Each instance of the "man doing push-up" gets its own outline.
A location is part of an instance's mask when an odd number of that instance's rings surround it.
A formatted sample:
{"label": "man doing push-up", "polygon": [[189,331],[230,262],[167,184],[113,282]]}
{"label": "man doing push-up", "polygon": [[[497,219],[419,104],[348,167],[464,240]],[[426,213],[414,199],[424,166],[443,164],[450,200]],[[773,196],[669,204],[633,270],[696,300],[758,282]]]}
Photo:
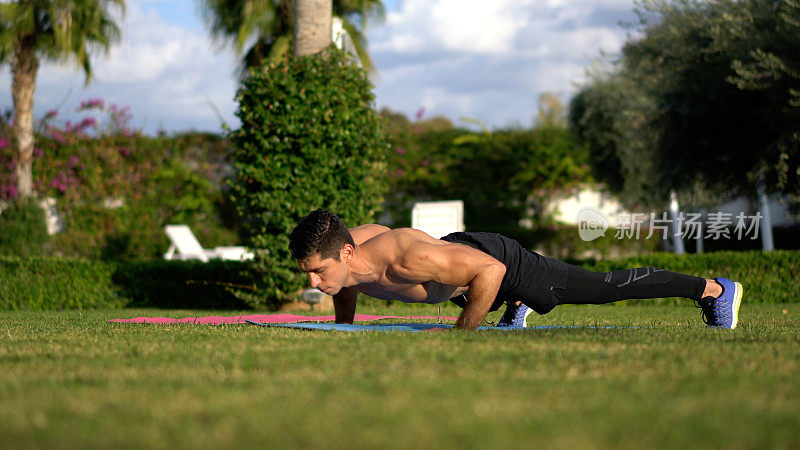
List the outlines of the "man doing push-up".
{"label": "man doing push-up", "polygon": [[391,229],[374,223],[348,229],[339,217],[328,211],[319,208],[301,219],[290,235],[290,249],[301,270],[309,275],[312,286],[333,297],[337,323],[353,323],[358,292],[377,298],[416,303],[438,303],[451,300],[464,308],[455,325],[459,329],[476,329],[489,313],[507,303],[507,308],[498,326],[525,326],[525,319],[532,310],[544,315],[560,304],[602,304],[628,299],[683,297],[694,300],[702,310],[704,322],[710,326],[731,329],[736,328],[743,289],[741,284],[724,278],[708,279],[647,267],[597,273],[527,250],[514,240],[498,234],[479,232],[458,232],[436,239],[421,231],[409,228]]}

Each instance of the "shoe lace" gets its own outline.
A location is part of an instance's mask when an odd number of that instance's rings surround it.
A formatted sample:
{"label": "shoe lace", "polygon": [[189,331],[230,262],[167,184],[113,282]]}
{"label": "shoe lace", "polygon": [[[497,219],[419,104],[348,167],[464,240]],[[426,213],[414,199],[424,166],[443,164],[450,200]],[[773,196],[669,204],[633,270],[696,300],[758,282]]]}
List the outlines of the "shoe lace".
{"label": "shoe lace", "polygon": [[715,310],[715,303],[716,303],[712,297],[707,297],[699,300],[695,300],[695,307],[699,308],[701,309],[704,323],[710,326],[717,325]]}
{"label": "shoe lace", "polygon": [[517,322],[524,321],[525,315],[527,308],[528,307],[523,304],[519,304],[516,309],[514,318],[515,322]]}

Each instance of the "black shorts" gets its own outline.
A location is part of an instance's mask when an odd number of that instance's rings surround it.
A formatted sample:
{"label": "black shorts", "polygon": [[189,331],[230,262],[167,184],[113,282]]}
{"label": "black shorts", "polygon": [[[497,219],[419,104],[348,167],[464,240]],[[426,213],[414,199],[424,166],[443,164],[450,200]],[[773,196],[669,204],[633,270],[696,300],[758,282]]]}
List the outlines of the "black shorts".
{"label": "black shorts", "polygon": [[[444,241],[468,245],[490,255],[505,265],[506,272],[491,310],[497,310],[506,301],[521,301],[540,315],[549,312],[559,303],[556,290],[563,292],[566,284],[569,267],[567,263],[527,250],[514,240],[496,233],[478,232],[456,232],[443,237]],[[451,300],[463,307],[460,300],[456,298]]]}

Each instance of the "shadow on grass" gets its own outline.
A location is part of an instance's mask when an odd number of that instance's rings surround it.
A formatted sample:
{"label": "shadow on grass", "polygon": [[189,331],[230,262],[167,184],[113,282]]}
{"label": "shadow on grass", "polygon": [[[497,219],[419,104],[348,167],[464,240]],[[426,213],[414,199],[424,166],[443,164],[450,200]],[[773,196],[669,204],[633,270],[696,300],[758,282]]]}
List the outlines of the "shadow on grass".
{"label": "shadow on grass", "polygon": [[196,309],[252,309],[253,305],[249,303],[241,297],[241,292],[253,289],[250,285],[253,279],[248,273],[248,269],[243,264],[217,261],[202,263],[159,261],[145,263],[119,263],[111,277],[120,297],[128,299],[127,307],[147,307],[177,309],[189,308]]}

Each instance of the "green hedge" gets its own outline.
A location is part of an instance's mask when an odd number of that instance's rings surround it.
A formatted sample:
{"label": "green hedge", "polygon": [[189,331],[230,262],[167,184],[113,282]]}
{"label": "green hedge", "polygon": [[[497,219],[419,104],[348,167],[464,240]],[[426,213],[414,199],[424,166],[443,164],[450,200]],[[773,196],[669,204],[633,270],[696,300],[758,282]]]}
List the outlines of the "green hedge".
{"label": "green hedge", "polygon": [[[260,276],[244,263],[216,261],[208,263],[163,261],[111,263],[53,258],[30,258],[0,257],[0,309],[34,309],[38,310],[136,306],[141,307],[237,309],[276,306],[259,300],[248,300],[249,294],[257,294],[255,281]],[[653,266],[704,277],[724,276],[741,282],[745,288],[745,301],[749,303],[795,303],[800,301],[800,251],[779,251],[767,252],[753,251],[749,252],[722,252],[680,256],[672,254],[657,253],[619,260],[587,261],[570,261],[590,270],[605,271],[644,266]]]}
{"label": "green hedge", "polygon": [[[20,258],[0,256],[0,309],[23,309],[46,310],[127,307],[246,309],[256,306],[273,306],[254,295],[256,288],[251,280],[256,279],[255,275],[245,263],[214,261],[205,264],[196,262],[160,261],[110,263],[94,261],[56,258]],[[251,296],[257,300],[248,300]]]}
{"label": "green hedge", "polygon": [[37,310],[93,308],[106,307],[120,307],[125,305],[124,300],[120,298],[111,280],[114,269],[108,264],[83,260],[38,257],[32,258],[20,258],[3,255],[0,259],[0,309],[30,309]]}

